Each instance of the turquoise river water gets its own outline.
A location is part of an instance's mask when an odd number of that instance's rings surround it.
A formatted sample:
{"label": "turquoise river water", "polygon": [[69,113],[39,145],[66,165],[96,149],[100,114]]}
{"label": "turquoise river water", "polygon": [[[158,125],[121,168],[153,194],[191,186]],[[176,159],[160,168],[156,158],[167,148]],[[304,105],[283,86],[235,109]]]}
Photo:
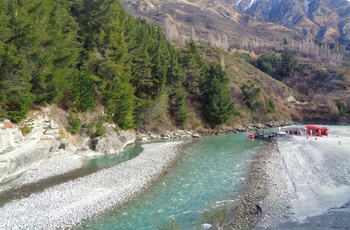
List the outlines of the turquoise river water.
{"label": "turquoise river water", "polygon": [[[193,229],[197,226],[204,211],[218,205],[226,204],[233,205],[233,203],[242,192],[242,188],[246,183],[246,179],[252,162],[260,146],[268,142],[261,140],[257,140],[253,141],[247,138],[247,133],[233,134],[200,138],[187,145],[182,151],[181,157],[161,179],[134,200],[119,208],[103,214],[79,227],[79,229],[107,229],[140,230],[157,229],[158,225],[166,225],[174,218],[178,224],[180,229]],[[129,155],[133,150],[138,151],[137,147],[131,147],[126,151]]]}

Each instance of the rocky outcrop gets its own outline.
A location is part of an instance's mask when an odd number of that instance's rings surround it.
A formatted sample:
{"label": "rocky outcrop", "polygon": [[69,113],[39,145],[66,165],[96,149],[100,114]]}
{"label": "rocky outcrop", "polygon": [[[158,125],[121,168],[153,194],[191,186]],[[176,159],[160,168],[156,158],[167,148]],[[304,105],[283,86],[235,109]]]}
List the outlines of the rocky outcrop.
{"label": "rocky outcrop", "polygon": [[136,138],[136,134],[135,131],[131,131],[131,130],[124,131],[124,130],[116,132],[115,130],[116,126],[109,123],[106,127],[106,133],[104,136],[96,138],[97,139],[91,139],[88,144],[90,149],[94,151],[96,155],[100,154],[109,155],[119,153],[123,151],[126,146],[131,144],[135,142]]}
{"label": "rocky outcrop", "polygon": [[[59,155],[76,154],[86,156],[92,156],[104,154],[113,154],[120,153],[129,144],[133,143],[136,138],[135,132],[131,131],[126,131],[114,132],[115,127],[112,125],[106,125],[106,134],[98,139],[91,140],[87,137],[78,139],[64,135],[65,127],[59,126],[52,117],[50,107],[45,107],[33,110],[28,114],[28,118],[18,125],[14,124],[7,120],[0,123],[0,183],[10,180],[14,178],[28,170],[35,168],[36,166],[52,157]],[[89,148],[92,142],[95,142],[94,149]]]}
{"label": "rocky outcrop", "polygon": [[49,117],[49,108],[44,108],[42,109],[34,110],[29,113],[28,118],[18,125],[6,120],[0,124],[0,172],[1,170],[0,179],[0,183],[9,180],[34,167],[56,154],[63,152],[58,149],[61,142],[59,138],[59,126]]}
{"label": "rocky outcrop", "polygon": [[181,130],[177,130],[175,131],[170,131],[163,133],[159,134],[155,134],[149,131],[145,133],[138,133],[137,135],[137,139],[145,141],[145,140],[158,139],[168,139],[187,138],[199,138],[201,135],[196,131]]}
{"label": "rocky outcrop", "polygon": [[0,124],[0,153],[2,153],[10,150],[14,148],[19,145],[18,141],[22,138],[23,138],[23,136],[17,125],[10,123],[12,122],[6,121],[1,123]]}

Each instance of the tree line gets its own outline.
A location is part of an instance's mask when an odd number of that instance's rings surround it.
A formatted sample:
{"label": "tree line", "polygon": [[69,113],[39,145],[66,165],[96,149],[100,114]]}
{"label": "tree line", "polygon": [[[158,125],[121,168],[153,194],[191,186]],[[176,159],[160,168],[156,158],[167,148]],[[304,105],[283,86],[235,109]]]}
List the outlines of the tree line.
{"label": "tree line", "polygon": [[127,14],[119,0],[22,0],[18,1],[2,0],[0,6],[0,117],[19,123],[33,106],[56,103],[67,110],[75,112],[89,112],[102,105],[104,109],[106,120],[115,122],[122,129],[136,128],[145,122],[145,111],[155,106],[160,98],[166,100],[166,112],[175,126],[182,126],[186,121],[189,114],[186,102],[190,96],[202,104],[201,109],[202,118],[210,126],[222,124],[232,116],[239,113],[234,109],[227,84],[229,79],[219,63],[209,63],[201,55],[197,44],[192,39],[183,49],[175,49],[166,38],[161,28],[140,18],[135,18]]}

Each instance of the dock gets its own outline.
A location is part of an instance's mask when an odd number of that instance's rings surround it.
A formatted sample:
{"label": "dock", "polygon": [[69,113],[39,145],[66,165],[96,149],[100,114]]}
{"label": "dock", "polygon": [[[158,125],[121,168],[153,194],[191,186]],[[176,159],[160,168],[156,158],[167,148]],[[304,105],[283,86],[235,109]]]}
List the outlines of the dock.
{"label": "dock", "polygon": [[266,131],[262,129],[257,129],[259,130],[255,130],[254,138],[268,138],[270,139],[274,137],[284,136],[287,134],[284,132],[268,131],[266,133]]}

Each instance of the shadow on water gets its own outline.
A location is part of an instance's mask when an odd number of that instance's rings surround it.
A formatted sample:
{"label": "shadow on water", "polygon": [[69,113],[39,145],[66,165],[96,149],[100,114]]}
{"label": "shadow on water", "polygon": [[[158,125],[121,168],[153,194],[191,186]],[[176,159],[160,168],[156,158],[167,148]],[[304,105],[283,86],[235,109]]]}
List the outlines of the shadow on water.
{"label": "shadow on water", "polygon": [[34,183],[27,184],[16,187],[11,188],[0,193],[0,207],[14,200],[18,200],[29,196],[32,194],[41,192],[48,188],[91,174],[103,169],[109,168],[133,158],[137,156],[142,152],[142,148],[140,143],[136,143],[135,145],[129,147],[121,154],[110,156],[105,156],[89,159],[85,161],[83,167],[70,171],[66,173],[47,178]]}

